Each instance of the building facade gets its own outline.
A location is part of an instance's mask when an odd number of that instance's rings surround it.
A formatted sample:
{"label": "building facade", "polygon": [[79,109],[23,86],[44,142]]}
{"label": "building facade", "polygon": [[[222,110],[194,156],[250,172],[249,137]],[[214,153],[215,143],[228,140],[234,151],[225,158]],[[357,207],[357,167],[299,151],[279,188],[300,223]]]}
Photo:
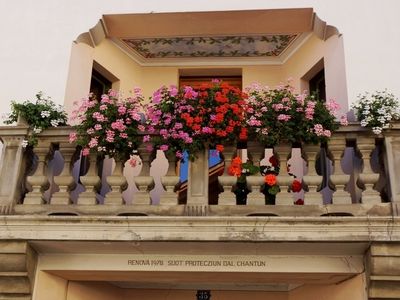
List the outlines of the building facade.
{"label": "building facade", "polygon": [[[270,151],[256,141],[249,141],[243,150],[234,145],[225,149],[224,172],[214,175],[223,190],[210,202],[208,152],[201,154],[196,161],[188,163],[187,197],[181,202],[175,188],[180,180],[175,159],[158,152],[155,158],[140,147],[141,169],[133,170],[109,160],[104,162],[100,172],[97,157],[90,157],[87,172],[79,174],[79,149],[67,140],[71,127],[50,129],[40,134],[38,145],[29,153],[22,148],[21,143],[29,131],[25,124],[0,128],[0,136],[3,142],[0,191],[0,299],[208,299],[305,299],[400,299],[400,188],[400,124],[378,136],[353,123],[338,130],[326,146],[278,144]],[[326,99],[335,98],[346,113],[348,105],[343,40],[340,29],[325,23],[311,8],[295,9],[104,15],[94,27],[80,35],[73,44],[67,83],[65,106],[68,111],[73,110],[73,101],[96,89],[101,92],[110,87],[128,94],[132,86],[140,86],[147,97],[161,85],[193,83],[212,78],[220,78],[245,87],[255,82],[272,87],[289,79],[297,91],[313,90]],[[289,192],[288,173],[283,171],[278,177],[281,190],[274,205],[266,205],[259,178],[250,181],[246,205],[237,205],[234,180],[225,171],[235,153],[252,157],[254,163],[259,165],[268,154],[272,150],[279,156],[281,166],[299,164],[299,175],[305,184],[304,205],[294,205],[294,194]],[[326,175],[318,171],[315,162],[326,152]]]}

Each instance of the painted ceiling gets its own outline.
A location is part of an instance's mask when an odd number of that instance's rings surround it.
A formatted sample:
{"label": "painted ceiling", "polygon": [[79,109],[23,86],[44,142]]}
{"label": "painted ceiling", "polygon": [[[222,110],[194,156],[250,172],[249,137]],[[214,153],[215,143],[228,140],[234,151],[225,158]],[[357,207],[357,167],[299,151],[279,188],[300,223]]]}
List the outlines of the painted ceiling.
{"label": "painted ceiling", "polygon": [[271,35],[249,36],[230,36],[208,37],[184,37],[162,38],[126,39],[121,39],[128,47],[141,56],[145,58],[168,58],[221,57],[277,57],[297,38],[296,34],[288,35]]}

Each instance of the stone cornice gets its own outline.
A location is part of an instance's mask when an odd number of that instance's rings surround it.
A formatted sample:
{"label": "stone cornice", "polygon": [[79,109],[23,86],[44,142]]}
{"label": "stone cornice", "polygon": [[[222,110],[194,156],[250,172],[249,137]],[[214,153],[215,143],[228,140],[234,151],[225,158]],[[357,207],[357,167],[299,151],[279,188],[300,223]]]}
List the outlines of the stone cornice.
{"label": "stone cornice", "polygon": [[47,240],[116,241],[227,241],[262,242],[293,241],[316,242],[326,241],[357,242],[386,241],[400,241],[400,217],[140,217],[70,216],[2,216],[0,220],[0,239]]}

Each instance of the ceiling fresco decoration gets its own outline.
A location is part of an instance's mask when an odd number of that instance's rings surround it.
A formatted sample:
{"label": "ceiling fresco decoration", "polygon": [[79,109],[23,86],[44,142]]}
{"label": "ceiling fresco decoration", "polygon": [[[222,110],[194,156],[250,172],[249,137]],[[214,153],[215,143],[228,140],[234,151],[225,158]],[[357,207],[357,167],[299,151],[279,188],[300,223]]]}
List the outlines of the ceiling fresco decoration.
{"label": "ceiling fresco decoration", "polygon": [[209,37],[184,37],[162,38],[132,39],[121,39],[127,46],[140,55],[145,58],[168,58],[221,57],[278,57],[297,37],[296,33],[291,35],[273,35],[251,36],[231,36]]}

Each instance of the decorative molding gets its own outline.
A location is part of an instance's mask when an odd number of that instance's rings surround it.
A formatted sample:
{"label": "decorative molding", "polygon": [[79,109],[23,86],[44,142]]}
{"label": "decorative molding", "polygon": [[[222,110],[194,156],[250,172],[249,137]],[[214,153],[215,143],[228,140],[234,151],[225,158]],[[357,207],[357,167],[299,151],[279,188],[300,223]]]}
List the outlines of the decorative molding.
{"label": "decorative molding", "polygon": [[268,241],[301,241],[305,242],[328,241],[364,242],[375,241],[400,241],[400,217],[276,217],[147,217],[65,216],[1,216],[0,221],[0,239],[56,240],[72,240],[147,241],[155,240],[160,241]]}

